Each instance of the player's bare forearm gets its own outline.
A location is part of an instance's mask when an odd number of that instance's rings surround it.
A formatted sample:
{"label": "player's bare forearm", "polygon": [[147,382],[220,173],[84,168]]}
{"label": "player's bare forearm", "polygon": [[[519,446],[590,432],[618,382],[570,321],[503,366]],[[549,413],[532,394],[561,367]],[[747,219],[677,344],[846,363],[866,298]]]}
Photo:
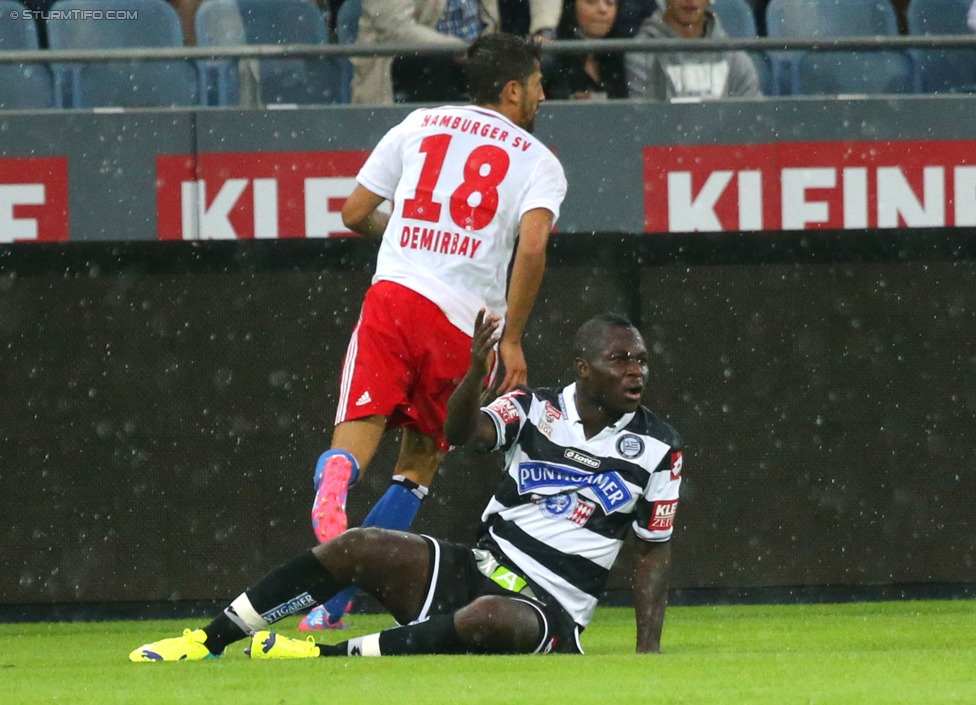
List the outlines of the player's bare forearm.
{"label": "player's bare forearm", "polygon": [[498,390],[500,394],[506,393],[516,386],[527,383],[527,368],[522,347],[522,337],[541,285],[546,263],[546,248],[552,223],[552,212],[540,208],[524,213],[520,226],[520,238],[513,265],[508,294],[506,324],[499,347],[505,372],[505,376]]}
{"label": "player's bare forearm", "polygon": [[350,227],[353,231],[363,236],[374,238],[381,238],[385,232],[390,216],[388,213],[376,210],[372,212],[356,225],[356,227]]}
{"label": "player's bare forearm", "polygon": [[499,347],[505,375],[498,391],[501,395],[508,392],[518,385],[527,384],[527,369],[522,346],[523,333],[540,287],[546,259],[545,251],[528,254],[524,252],[516,256],[509,288],[508,309],[505,328]]}
{"label": "player's bare forearm", "polygon": [[388,213],[379,211],[378,207],[385,199],[381,196],[370,191],[361,185],[357,185],[342,208],[342,217],[344,225],[354,232],[367,237],[380,238],[384,233],[390,217]]}
{"label": "player's bare forearm", "polygon": [[483,309],[477,314],[471,348],[471,359],[467,372],[449,399],[447,406],[447,416],[444,428],[445,437],[451,445],[459,446],[467,444],[473,440],[481,447],[487,447],[488,442],[493,440],[494,426],[480,412],[482,388],[482,383],[490,368],[490,360],[494,346],[498,341],[497,331],[500,323],[499,317],[488,314]]}
{"label": "player's bare forearm", "polygon": [[636,653],[660,653],[661,637],[667,604],[668,582],[671,560],[670,542],[654,543],[638,541],[638,557],[634,575],[635,612],[637,627]]}

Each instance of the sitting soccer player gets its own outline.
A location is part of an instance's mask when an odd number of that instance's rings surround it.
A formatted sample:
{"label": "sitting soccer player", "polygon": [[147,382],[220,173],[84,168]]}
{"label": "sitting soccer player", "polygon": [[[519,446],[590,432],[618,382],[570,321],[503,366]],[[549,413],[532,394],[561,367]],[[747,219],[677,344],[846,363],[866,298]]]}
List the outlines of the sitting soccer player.
{"label": "sitting soccer player", "polygon": [[[249,657],[262,659],[410,654],[582,652],[578,636],[591,620],[600,593],[629,529],[638,537],[634,585],[638,653],[659,652],[666,607],[671,536],[681,477],[681,441],[676,431],[640,405],[648,374],[648,352],[639,331],[624,318],[607,313],[584,322],[574,338],[576,382],[559,390],[518,388],[479,410],[482,384],[500,320],[481,311],[476,317],[469,370],[449,400],[445,434],[452,444],[506,452],[506,475],[482,514],[485,528],[474,549],[414,534],[375,528],[352,529],[279,567],[241,595],[206,627],[139,647],[129,654],[132,661],[198,660],[220,655],[229,644],[250,636]],[[267,631],[270,624],[330,598],[351,583],[375,597],[402,626],[330,645],[292,639]]]}

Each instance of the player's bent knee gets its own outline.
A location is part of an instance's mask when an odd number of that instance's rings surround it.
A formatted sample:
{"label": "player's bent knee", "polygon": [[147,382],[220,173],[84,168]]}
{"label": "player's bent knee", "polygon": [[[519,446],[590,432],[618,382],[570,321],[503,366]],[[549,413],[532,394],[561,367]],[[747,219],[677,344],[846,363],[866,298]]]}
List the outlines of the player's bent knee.
{"label": "player's bent knee", "polygon": [[394,531],[377,527],[355,527],[340,534],[328,541],[313,548],[313,552],[320,561],[328,567],[339,566],[349,562],[368,562],[377,559],[378,554],[385,551],[389,551],[397,539],[404,536],[403,532]]}
{"label": "player's bent knee", "polygon": [[385,536],[390,533],[389,530],[376,527],[354,527],[343,532],[325,543],[321,544],[314,549],[320,556],[337,552],[346,552],[358,550],[362,546],[383,541]]}
{"label": "player's bent knee", "polygon": [[329,567],[336,563],[338,558],[353,556],[359,553],[364,545],[381,540],[380,534],[384,531],[380,529],[356,527],[347,530],[329,540],[314,547],[313,552],[320,562]]}
{"label": "player's bent knee", "polygon": [[523,602],[496,595],[488,595],[479,598],[455,613],[455,625],[459,636],[469,649],[475,652],[492,653],[532,653],[537,649],[542,633],[538,611]]}

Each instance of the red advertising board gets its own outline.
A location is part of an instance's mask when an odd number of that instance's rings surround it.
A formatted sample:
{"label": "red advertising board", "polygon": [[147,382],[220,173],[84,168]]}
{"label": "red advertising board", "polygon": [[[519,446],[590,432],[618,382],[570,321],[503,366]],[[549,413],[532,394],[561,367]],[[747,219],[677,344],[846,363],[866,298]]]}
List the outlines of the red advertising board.
{"label": "red advertising board", "polygon": [[68,182],[67,159],[63,157],[25,158],[0,158],[0,243],[27,242],[66,242],[69,236],[68,213]]}
{"label": "red advertising board", "polygon": [[644,232],[897,228],[912,227],[963,227],[976,225],[976,142],[972,141],[835,141],[733,145],[644,147]]}
{"label": "red advertising board", "polygon": [[355,185],[355,177],[368,155],[369,151],[202,153],[198,155],[156,156],[157,231],[159,240],[266,239],[314,237],[337,237],[353,235],[341,224],[341,207]]}

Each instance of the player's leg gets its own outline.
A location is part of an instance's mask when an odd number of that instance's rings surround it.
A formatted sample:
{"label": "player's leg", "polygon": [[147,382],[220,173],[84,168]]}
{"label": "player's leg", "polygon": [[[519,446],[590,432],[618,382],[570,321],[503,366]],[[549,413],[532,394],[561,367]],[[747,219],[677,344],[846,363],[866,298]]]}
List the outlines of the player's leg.
{"label": "player's leg", "polygon": [[427,541],[416,535],[372,529],[354,529],[299,556],[269,573],[256,584],[237,597],[223,612],[202,629],[186,632],[181,636],[144,645],[129,654],[132,661],[197,660],[222,654],[227,646],[257,631],[266,630],[271,624],[329,598],[346,585],[355,584],[374,595],[398,621],[408,621],[421,614],[428,589],[431,559]]}
{"label": "player's leg", "polygon": [[[411,428],[403,428],[401,447],[394,476],[389,487],[363,520],[362,527],[375,527],[405,531],[410,528],[428,492],[429,487],[446,452],[441,450],[437,439],[426,436]],[[338,623],[358,589],[353,586],[342,591],[323,606],[325,619],[330,625]],[[313,628],[315,615],[311,615],[302,621],[303,631]]]}
{"label": "player's leg", "polygon": [[[348,399],[370,396],[370,404],[379,404],[390,413],[387,425],[403,427],[400,452],[389,489],[368,514],[362,525],[404,530],[410,528],[449,445],[442,434],[448,398],[468,368],[471,338],[451,323],[436,305],[415,292],[395,284],[381,283],[369,291],[362,320],[354,336],[358,344],[346,354],[369,362],[369,369],[381,366],[387,376],[385,386],[369,386],[353,377]],[[322,610],[313,611],[299,626],[303,629],[327,628],[339,622],[356,591],[352,589],[329,601]],[[397,333],[382,340],[396,340],[380,353],[376,352],[380,338],[392,331]],[[382,301],[382,311],[377,313],[374,301]],[[391,350],[396,352],[396,360],[390,360]],[[347,415],[358,413],[347,406]],[[384,388],[394,389],[395,395],[388,394]],[[363,369],[363,365],[357,362],[355,368]]]}
{"label": "player's leg", "polygon": [[542,610],[527,602],[496,595],[480,597],[453,613],[433,616],[426,620],[351,639],[332,645],[287,639],[268,632],[255,633],[249,652],[252,658],[303,658],[323,656],[376,656],[477,653],[482,654],[528,654],[538,652],[546,642],[545,619]]}
{"label": "player's leg", "polygon": [[366,293],[360,317],[350,337],[343,363],[333,435],[329,450],[319,457],[314,474],[316,494],[312,512],[312,521],[317,539],[321,542],[328,541],[347,527],[344,498],[349,487],[371,462],[390,417],[399,407],[407,402],[407,391],[412,383],[412,371],[408,364],[396,318],[396,292],[386,282],[371,287]]}
{"label": "player's leg", "polygon": [[341,422],[334,429],[331,448],[319,457],[314,474],[314,484],[316,491],[311,513],[311,521],[316,538],[323,543],[343,532],[347,528],[346,501],[348,490],[370,463],[375,454],[386,427],[387,420],[385,416],[377,415],[365,418]]}
{"label": "player's leg", "polygon": [[541,611],[529,603],[495,595],[478,597],[470,604],[450,614],[434,616],[425,621],[385,630],[379,633],[356,638],[334,645],[319,645],[319,656],[367,656],[476,653],[485,654],[528,654],[537,651],[543,641],[544,618]]}
{"label": "player's leg", "polygon": [[[320,456],[316,465],[314,484],[316,491],[311,512],[311,521],[316,538],[323,543],[337,536],[348,528],[346,501],[348,491],[371,461],[376,451],[387,424],[387,416],[373,416],[367,418],[341,422],[335,428],[331,448]],[[336,597],[330,604],[316,606],[300,622],[298,628],[302,631],[349,628],[341,619],[351,606],[352,594]]]}
{"label": "player's leg", "polygon": [[[408,403],[407,390],[412,384],[413,374],[399,325],[403,307],[401,287],[382,282],[367,290],[360,319],[351,335],[343,365],[334,431],[330,449],[319,457],[314,475],[315,495],[312,510],[312,524],[317,540],[326,542],[347,528],[348,522],[344,500],[349,488],[371,462],[390,417],[398,409]],[[350,604],[348,599],[330,612],[323,606],[315,608],[299,624],[301,630],[346,628],[341,619]]]}
{"label": "player's leg", "polygon": [[[484,575],[471,550],[461,545],[436,541],[424,536],[428,551],[426,588],[420,611],[412,611],[418,595],[411,593],[410,604],[400,610],[398,620],[402,623],[409,617],[411,623],[375,634],[351,639],[333,646],[292,639],[261,631],[252,638],[251,657],[269,659],[329,656],[369,656],[415,654],[484,653],[533,653],[548,650],[555,641],[547,608],[539,602],[505,590],[501,592],[496,584]],[[385,584],[396,586],[392,592],[384,592],[368,579],[359,582],[392,611],[397,609],[390,599],[397,599],[400,583],[396,574],[384,578]],[[410,560],[419,564],[419,558],[414,556]]]}
{"label": "player's leg", "polygon": [[546,639],[547,631],[546,618],[540,607],[531,602],[494,595],[481,597],[454,614],[454,624],[460,639],[466,646],[467,651],[473,653],[512,654],[537,652]]}

